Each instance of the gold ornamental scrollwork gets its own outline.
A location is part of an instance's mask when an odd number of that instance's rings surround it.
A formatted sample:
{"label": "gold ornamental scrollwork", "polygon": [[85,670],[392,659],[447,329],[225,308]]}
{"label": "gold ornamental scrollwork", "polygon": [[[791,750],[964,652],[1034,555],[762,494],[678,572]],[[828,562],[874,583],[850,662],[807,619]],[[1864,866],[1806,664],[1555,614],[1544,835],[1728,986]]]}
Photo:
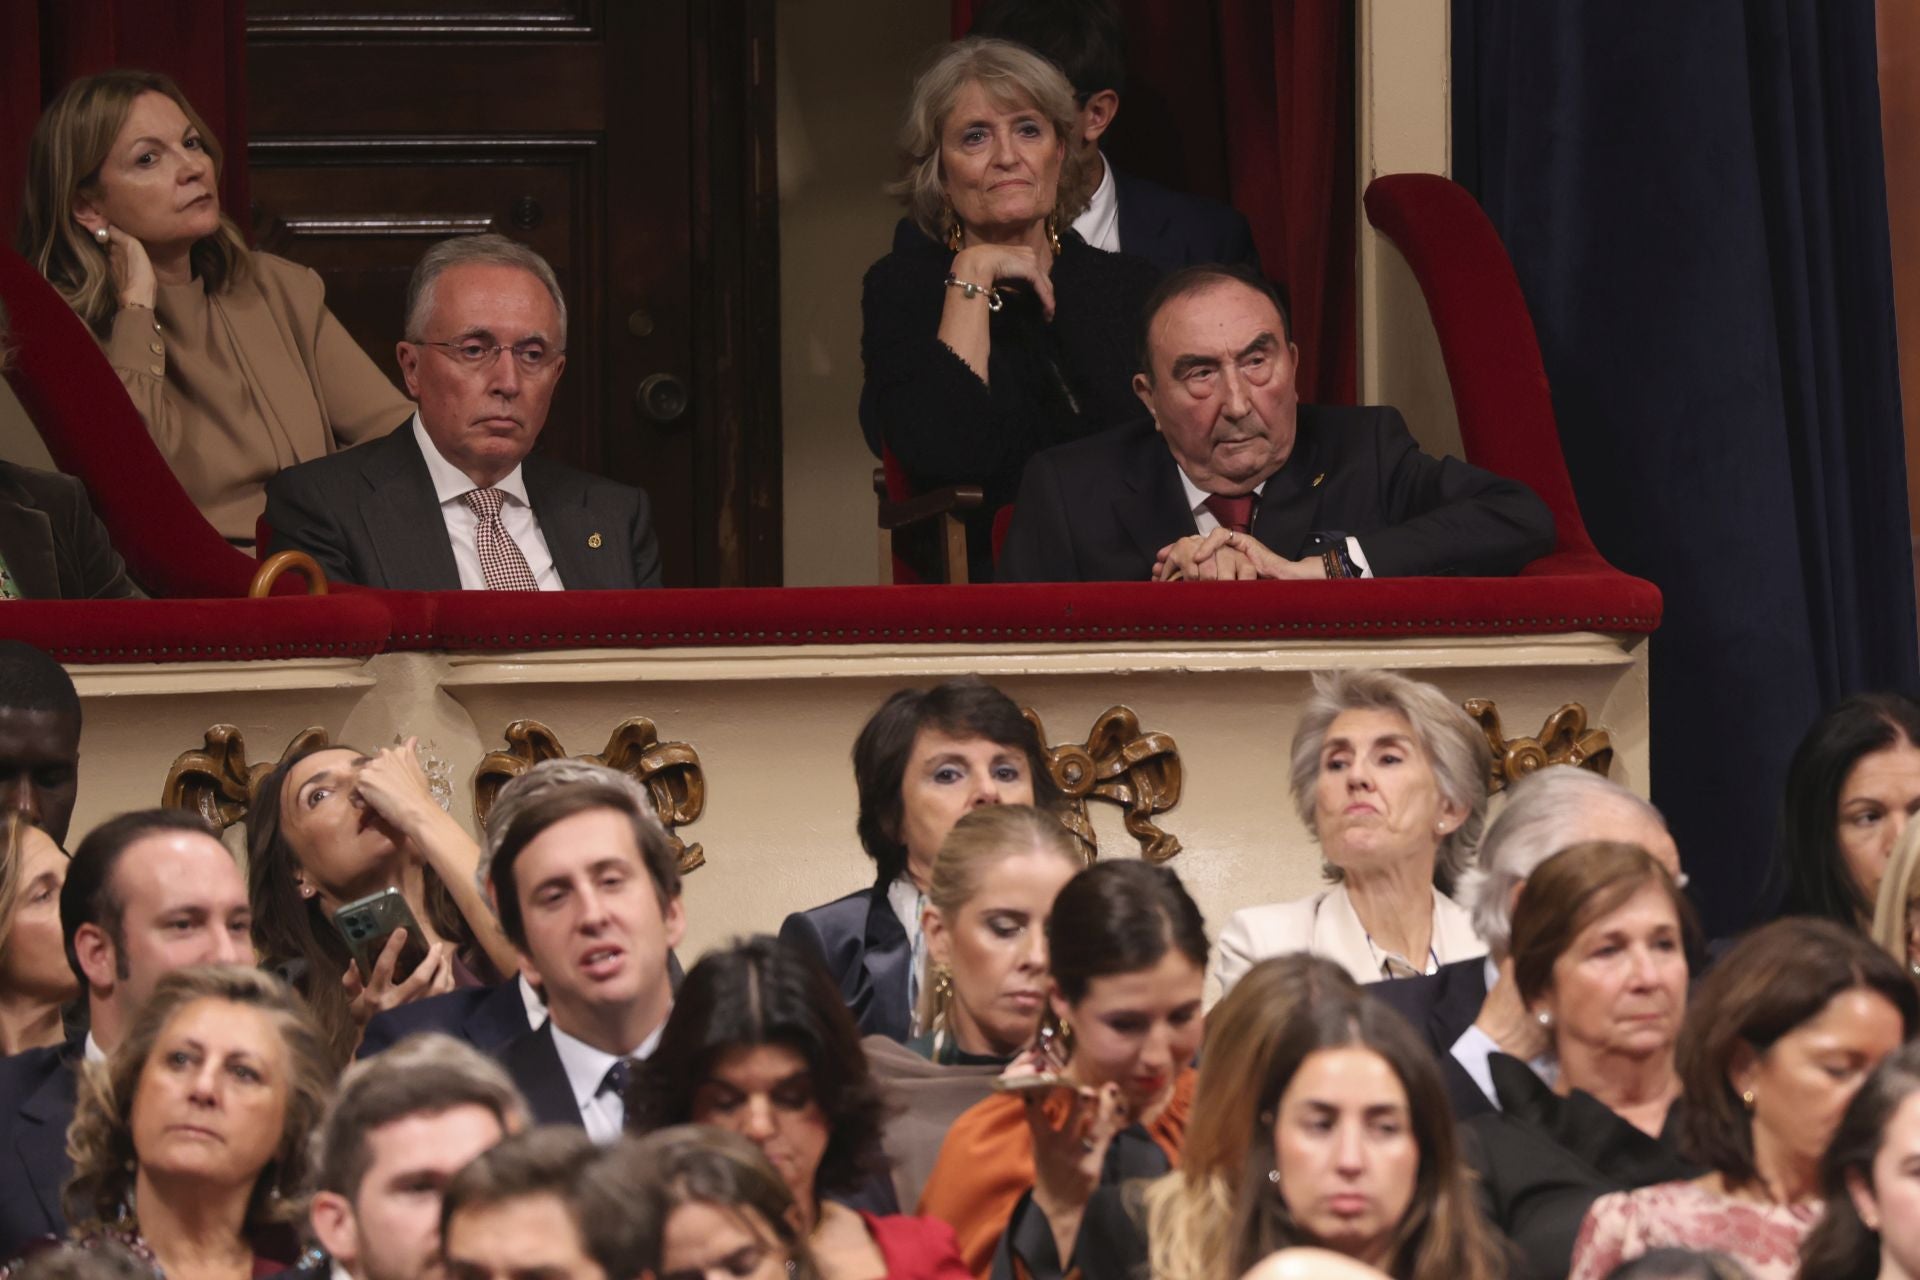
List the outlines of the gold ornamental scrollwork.
{"label": "gold ornamental scrollwork", "polygon": [[166,807],[193,810],[222,832],[246,820],[262,781],[281,761],[310,747],[327,746],[330,737],[322,727],[312,726],[295,735],[277,759],[249,764],[242,730],[231,724],[215,724],[205,731],[203,748],[185,751],[174,760],[163,786],[161,804]]}
{"label": "gold ornamental scrollwork", "polygon": [[[683,875],[705,864],[701,845],[684,843],[676,830],[697,820],[705,809],[705,780],[696,748],[684,742],[662,742],[652,720],[636,716],[615,727],[602,753],[577,758],[609,766],[635,779],[646,789],[656,812],[671,840]],[[520,719],[508,725],[503,735],[508,748],[490,753],[481,759],[473,779],[475,820],[482,826],[502,786],[541,761],[565,758],[568,754],[553,730],[538,720]]]}
{"label": "gold ornamental scrollwork", "polygon": [[1163,863],[1182,851],[1178,838],[1160,829],[1152,819],[1178,804],[1182,783],[1182,767],[1176,742],[1166,733],[1141,731],[1137,714],[1129,707],[1117,705],[1098,716],[1085,742],[1046,746],[1047,736],[1039,715],[1029,707],[1022,710],[1046,751],[1051,776],[1070,802],[1064,820],[1090,860],[1098,856],[1097,838],[1088,815],[1087,802],[1092,799],[1113,803],[1123,810],[1125,829],[1140,843],[1141,856],[1152,863]]}
{"label": "gold ornamental scrollwork", "polygon": [[1604,777],[1609,773],[1614,754],[1609,732],[1603,728],[1588,728],[1588,710],[1579,702],[1565,704],[1547,718],[1537,736],[1507,738],[1504,733],[1498,709],[1492,700],[1475,698],[1462,704],[1468,715],[1480,726],[1490,745],[1493,757],[1489,791],[1496,792],[1547,766],[1568,765],[1587,769]]}

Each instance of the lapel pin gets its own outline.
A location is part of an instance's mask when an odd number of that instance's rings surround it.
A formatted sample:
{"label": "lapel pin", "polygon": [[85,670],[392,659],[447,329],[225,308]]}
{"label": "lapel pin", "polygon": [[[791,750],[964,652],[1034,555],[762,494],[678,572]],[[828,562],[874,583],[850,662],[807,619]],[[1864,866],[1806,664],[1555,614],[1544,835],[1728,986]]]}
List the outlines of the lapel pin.
{"label": "lapel pin", "polygon": [[1316,475],[1311,482],[1310,487],[1319,487],[1326,477],[1326,473],[1322,472]]}
{"label": "lapel pin", "polygon": [[591,534],[587,540],[588,547],[592,549],[597,549],[601,547],[604,542],[600,533],[596,532]]}

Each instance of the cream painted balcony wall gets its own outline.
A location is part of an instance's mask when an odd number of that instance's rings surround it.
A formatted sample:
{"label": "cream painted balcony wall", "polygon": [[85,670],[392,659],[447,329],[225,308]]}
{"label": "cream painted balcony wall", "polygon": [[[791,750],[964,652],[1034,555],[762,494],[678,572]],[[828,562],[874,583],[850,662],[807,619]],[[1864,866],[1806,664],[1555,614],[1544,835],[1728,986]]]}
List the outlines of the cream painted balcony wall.
{"label": "cream painted balcony wall", "polygon": [[[1509,734],[1532,734],[1563,702],[1578,701],[1614,735],[1616,778],[1644,794],[1647,776],[1646,643],[1576,634],[1508,641],[1487,638],[1341,643],[910,647],[546,652],[529,654],[388,654],[369,660],[72,668],[86,714],[76,838],[112,811],[156,803],[170,763],[220,720],[242,727],[250,760],[274,760],[299,730],[318,723],[338,740],[369,749],[418,732],[452,765],[456,815],[471,823],[471,778],[482,753],[503,747],[502,730],[517,717],[542,719],[571,753],[597,753],[623,718],[647,715],[665,739],[689,742],[700,752],[707,784],[706,813],[680,835],[703,845],[708,863],[687,878],[688,959],[738,933],[775,929],[786,914],[868,885],[872,873],[853,832],[857,801],[847,753],[862,722],[886,695],[902,686],[976,671],[1040,713],[1051,744],[1084,740],[1096,716],[1118,702],[1134,708],[1144,729],[1170,733],[1180,748],[1186,783],[1180,804],[1158,821],[1185,846],[1173,863],[1216,927],[1233,908],[1303,895],[1318,884],[1318,855],[1293,812],[1285,783],[1288,747],[1312,672],[1338,666],[1388,665],[1437,682],[1453,699],[1495,698]],[[1091,810],[1107,856],[1136,853],[1114,806],[1096,803]]]}

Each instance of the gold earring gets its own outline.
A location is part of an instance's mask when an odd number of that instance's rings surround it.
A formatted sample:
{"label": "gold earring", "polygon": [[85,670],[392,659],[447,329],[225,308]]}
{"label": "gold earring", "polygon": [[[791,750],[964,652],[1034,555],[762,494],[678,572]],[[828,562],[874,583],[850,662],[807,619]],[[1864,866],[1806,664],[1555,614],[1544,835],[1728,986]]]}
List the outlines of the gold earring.
{"label": "gold earring", "polygon": [[1047,216],[1045,222],[1045,229],[1053,255],[1058,256],[1061,251],[1061,242],[1058,227],[1058,214],[1051,211]]}
{"label": "gold earring", "polygon": [[1754,1109],[1755,1101],[1755,1095],[1753,1090],[1747,1089],[1741,1095],[1741,1099],[1746,1109],[1750,1112]]}
{"label": "gold earring", "polygon": [[950,251],[959,252],[963,246],[963,229],[960,219],[950,203],[945,206],[945,215],[947,228],[946,237],[946,245]]}
{"label": "gold earring", "polygon": [[943,1013],[948,1003],[952,1000],[954,992],[953,972],[949,966],[942,964],[935,968],[932,995],[934,1007],[937,1012]]}

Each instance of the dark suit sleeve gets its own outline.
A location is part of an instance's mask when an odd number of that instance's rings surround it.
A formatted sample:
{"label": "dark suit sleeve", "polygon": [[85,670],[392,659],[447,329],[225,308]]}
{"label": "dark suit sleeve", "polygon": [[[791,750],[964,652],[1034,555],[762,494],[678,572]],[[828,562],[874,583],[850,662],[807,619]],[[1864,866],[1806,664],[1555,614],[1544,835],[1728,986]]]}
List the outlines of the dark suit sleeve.
{"label": "dark suit sleeve", "polygon": [[1036,455],[1025,468],[1002,549],[995,570],[995,582],[1066,582],[1079,580],[1069,512],[1058,466],[1047,453]]}
{"label": "dark suit sleeve", "polygon": [[269,554],[291,549],[302,551],[313,557],[330,581],[361,582],[362,578],[355,570],[345,531],[321,484],[316,483],[311,473],[296,469],[278,473],[266,483],[265,517],[270,529]]}
{"label": "dark suit sleeve", "polygon": [[1374,420],[1376,463],[1381,480],[1380,507],[1387,515],[1389,526],[1370,531],[1353,531],[1375,577],[1513,575],[1554,547],[1554,521],[1544,503],[1525,486],[1451,457],[1435,458],[1420,451],[1397,409],[1380,407]]}
{"label": "dark suit sleeve", "polygon": [[128,577],[123,559],[113,546],[105,528],[92,509],[83,485],[77,478],[56,474],[48,477],[58,485],[49,504],[56,556],[60,562],[62,589],[68,599],[111,599],[144,598],[144,594]]}
{"label": "dark suit sleeve", "polygon": [[662,572],[659,545],[652,523],[650,497],[643,489],[637,492],[637,508],[634,520],[632,545],[634,582],[636,588],[659,588],[662,584]]}

